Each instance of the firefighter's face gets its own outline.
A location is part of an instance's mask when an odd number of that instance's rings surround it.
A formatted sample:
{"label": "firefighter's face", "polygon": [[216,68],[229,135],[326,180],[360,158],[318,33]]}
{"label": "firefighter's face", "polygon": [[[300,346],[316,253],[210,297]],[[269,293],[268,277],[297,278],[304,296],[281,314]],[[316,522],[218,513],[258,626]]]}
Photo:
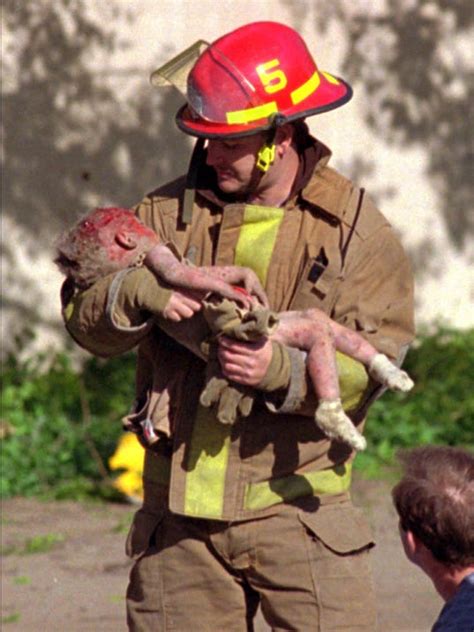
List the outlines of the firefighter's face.
{"label": "firefighter's face", "polygon": [[207,146],[207,164],[215,170],[219,187],[225,194],[234,194],[238,197],[244,197],[253,191],[262,174],[256,168],[256,157],[264,142],[264,134],[256,134],[251,136],[237,139],[217,139],[209,140]]}

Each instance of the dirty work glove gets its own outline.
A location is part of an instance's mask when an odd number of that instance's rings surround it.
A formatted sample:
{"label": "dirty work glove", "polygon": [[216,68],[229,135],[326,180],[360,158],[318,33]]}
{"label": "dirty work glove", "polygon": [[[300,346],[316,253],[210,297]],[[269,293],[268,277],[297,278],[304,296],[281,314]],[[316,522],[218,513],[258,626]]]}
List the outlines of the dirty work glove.
{"label": "dirty work glove", "polygon": [[[238,415],[246,416],[250,414],[258,389],[270,392],[288,386],[290,377],[290,362],[288,354],[284,347],[277,343],[272,343],[272,359],[266,375],[256,389],[227,380],[222,373],[217,357],[217,345],[211,342],[206,378],[206,384],[200,399],[201,404],[207,408],[217,403],[217,417],[222,423],[233,424]],[[216,337],[223,335],[242,341],[256,341],[273,333],[278,325],[278,317],[274,312],[258,304],[253,305],[251,309],[245,309],[229,299],[223,299],[216,295],[212,295],[203,301],[203,316]]]}
{"label": "dirty work glove", "polygon": [[275,313],[259,304],[254,305],[251,309],[243,308],[233,301],[228,299],[224,299],[213,293],[203,301],[203,315],[211,330],[216,336],[223,335],[242,341],[255,341],[274,332],[278,325],[278,318]]}
{"label": "dirty work glove", "polygon": [[271,392],[288,387],[290,381],[291,365],[289,354],[285,346],[276,342],[272,342],[272,356],[270,364],[264,377],[256,387],[259,390],[267,392]]}
{"label": "dirty work glove", "polygon": [[210,344],[210,358],[207,366],[206,379],[206,384],[200,396],[200,403],[207,408],[217,403],[217,417],[220,422],[226,424],[234,424],[238,415],[245,417],[249,415],[252,409],[254,401],[258,391],[272,392],[285,388],[289,385],[291,368],[289,354],[285,347],[273,341],[272,346],[273,351],[270,365],[265,376],[259,384],[256,389],[230,381],[222,373],[217,356],[217,343]]}
{"label": "dirty work glove", "polygon": [[209,359],[206,374],[206,384],[200,396],[200,403],[205,407],[210,407],[217,403],[217,417],[220,422],[224,424],[234,424],[239,414],[244,417],[248,416],[251,411],[254,399],[254,391],[249,387],[232,382],[223,375],[217,357],[217,343],[211,343],[209,351]]}
{"label": "dirty work glove", "polygon": [[[270,334],[277,326],[278,320],[275,314],[257,303],[249,310],[241,307],[233,301],[221,297],[216,294],[212,294],[203,301],[203,315],[215,338],[221,335],[244,341],[255,341]],[[222,373],[217,356],[217,343],[212,341],[209,345],[209,358],[206,374],[206,384],[200,398],[201,404],[206,407],[217,405],[217,417],[222,424],[233,424],[239,415],[246,417],[251,413],[256,391],[250,387],[229,381]]]}

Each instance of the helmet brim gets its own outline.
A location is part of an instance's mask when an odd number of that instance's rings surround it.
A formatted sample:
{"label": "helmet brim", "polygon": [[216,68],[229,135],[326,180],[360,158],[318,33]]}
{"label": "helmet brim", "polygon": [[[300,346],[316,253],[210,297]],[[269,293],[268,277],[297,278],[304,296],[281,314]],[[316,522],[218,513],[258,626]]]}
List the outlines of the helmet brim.
{"label": "helmet brim", "polygon": [[[176,114],[176,124],[180,130],[191,136],[209,138],[233,138],[249,136],[257,132],[269,129],[272,125],[272,121],[268,118],[243,124],[232,124],[208,121],[195,114],[186,103]],[[324,73],[320,73],[323,79],[320,88],[302,103],[282,113],[284,121],[289,122],[330,111],[342,106],[352,98],[353,91],[350,85],[341,78],[334,76],[337,83],[331,82],[324,78]]]}

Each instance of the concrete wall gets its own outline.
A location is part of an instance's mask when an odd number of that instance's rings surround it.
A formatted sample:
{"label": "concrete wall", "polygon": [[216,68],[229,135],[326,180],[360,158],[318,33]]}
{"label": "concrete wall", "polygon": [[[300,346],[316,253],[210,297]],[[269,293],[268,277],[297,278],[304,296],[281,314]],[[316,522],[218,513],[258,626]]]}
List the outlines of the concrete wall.
{"label": "concrete wall", "polygon": [[335,166],[367,188],[399,232],[413,259],[417,278],[417,318],[419,325],[442,320],[460,328],[474,326],[473,227],[469,201],[469,174],[466,153],[470,131],[468,119],[472,71],[468,59],[468,3],[458,2],[454,10],[441,10],[437,2],[340,0],[221,0],[167,0],[107,1],[26,0],[18,3],[6,1],[2,23],[4,64],[3,82],[4,142],[2,265],[3,294],[2,319],[3,350],[13,347],[15,336],[30,328],[36,337],[28,349],[65,344],[59,317],[58,291],[61,279],[50,260],[55,235],[84,211],[96,204],[132,204],[153,187],[185,171],[190,148],[188,140],[174,128],[173,115],[182,100],[171,90],[154,91],[148,83],[149,72],[200,37],[211,41],[224,32],[256,19],[272,19],[291,24],[302,33],[321,68],[345,77],[355,86],[355,98],[344,108],[310,120],[312,131],[333,149]]}

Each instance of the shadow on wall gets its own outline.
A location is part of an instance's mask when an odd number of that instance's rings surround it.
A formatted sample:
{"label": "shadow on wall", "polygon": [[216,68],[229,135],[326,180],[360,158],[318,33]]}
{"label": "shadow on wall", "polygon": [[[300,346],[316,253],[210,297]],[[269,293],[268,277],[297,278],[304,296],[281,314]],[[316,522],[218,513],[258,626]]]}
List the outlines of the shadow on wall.
{"label": "shadow on wall", "polygon": [[[88,16],[86,0],[58,0],[53,3],[6,0],[3,14],[7,31],[12,34],[13,55],[7,55],[4,65],[5,91],[3,110],[5,125],[5,153],[8,159],[8,177],[4,177],[3,209],[36,236],[50,235],[71,220],[71,215],[88,208],[91,204],[115,202],[125,205],[137,202],[146,191],[185,170],[188,151],[186,142],[171,122],[180,100],[173,92],[153,93],[145,78],[139,90],[126,101],[119,99],[110,82],[113,68],[102,76],[91,70],[90,61],[96,57],[106,60],[108,54],[122,46],[103,19],[100,26]],[[470,208],[471,188],[470,170],[472,122],[469,116],[473,99],[473,73],[468,56],[467,36],[474,20],[469,0],[438,0],[416,3],[387,0],[385,12],[366,12],[346,0],[317,3],[317,31],[324,31],[334,20],[343,25],[348,37],[344,69],[350,81],[362,84],[368,93],[366,118],[369,125],[398,147],[424,146],[429,156],[429,173],[442,202],[442,211],[452,243],[461,250],[474,232],[474,218]],[[310,15],[311,0],[281,0],[293,14],[297,28],[304,14]],[[113,20],[127,11],[122,3],[111,0],[109,4]],[[137,69],[139,75],[147,70]]]}
{"label": "shadow on wall", "polygon": [[[148,68],[118,70],[108,65],[109,55],[125,46],[109,27],[119,18],[131,23],[133,18],[123,4],[110,0],[106,8],[110,13],[110,21],[93,19],[89,14],[85,0],[45,2],[6,0],[3,15],[6,38],[3,79],[4,151],[8,164],[2,164],[3,204],[5,217],[2,247],[4,293],[1,306],[5,333],[2,353],[30,348],[32,340],[53,346],[66,338],[59,311],[59,276],[55,278],[52,258],[54,238],[81,214],[97,205],[133,205],[156,186],[185,172],[190,152],[189,144],[173,124],[173,117],[182,100],[173,90],[154,91],[148,83]],[[131,96],[123,97],[116,86],[138,84]]]}
{"label": "shadow on wall", "polygon": [[414,2],[387,0],[384,10],[367,10],[367,3],[336,0],[330,2],[307,0],[281,0],[292,14],[297,28],[311,13],[310,8],[316,8],[316,32],[323,32],[334,22],[342,25],[347,36],[343,69],[348,80],[355,85],[362,84],[368,97],[366,104],[366,121],[371,128],[401,150],[417,145],[425,148],[429,158],[428,173],[441,201],[440,207],[450,239],[457,249],[462,250],[474,236],[474,216],[472,212],[472,146],[474,75],[469,35],[474,22],[471,0],[437,0]]}
{"label": "shadow on wall", "polygon": [[[142,87],[127,100],[120,99],[113,88],[114,70],[106,67],[107,55],[123,45],[106,28],[89,18],[83,0],[38,3],[34,0],[25,0],[20,3],[10,0],[5,3],[4,18],[8,32],[13,34],[11,45],[13,49],[5,62],[4,75],[7,79],[3,107],[6,134],[5,151],[8,162],[8,177],[4,177],[4,211],[37,238],[36,245],[40,251],[51,243],[51,237],[92,205],[114,203],[127,206],[139,202],[143,195],[159,184],[186,171],[189,150],[185,139],[171,122],[181,100],[171,89],[158,94],[148,85],[146,68],[136,69],[135,74],[143,75]],[[104,59],[104,72],[99,74],[91,69],[90,59]],[[117,4],[114,15],[118,17],[121,5]]]}

